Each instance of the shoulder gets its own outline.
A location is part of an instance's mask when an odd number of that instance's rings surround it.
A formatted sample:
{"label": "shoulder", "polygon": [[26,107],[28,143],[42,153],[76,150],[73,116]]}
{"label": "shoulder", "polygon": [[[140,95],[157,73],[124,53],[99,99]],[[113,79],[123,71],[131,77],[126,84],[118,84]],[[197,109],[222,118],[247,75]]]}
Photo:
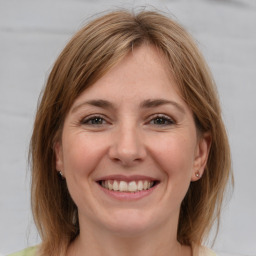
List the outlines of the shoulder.
{"label": "shoulder", "polygon": [[200,256],[217,256],[217,254],[215,252],[208,248],[203,246],[193,246],[193,255]]}
{"label": "shoulder", "polygon": [[30,247],[28,248],[27,248],[21,251],[7,255],[8,256],[36,256],[36,247]]}

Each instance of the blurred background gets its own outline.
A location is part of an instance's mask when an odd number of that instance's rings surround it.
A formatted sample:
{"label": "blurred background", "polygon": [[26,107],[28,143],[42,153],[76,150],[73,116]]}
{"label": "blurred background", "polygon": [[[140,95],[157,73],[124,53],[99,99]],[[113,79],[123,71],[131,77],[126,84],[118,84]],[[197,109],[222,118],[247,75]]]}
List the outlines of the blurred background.
{"label": "blurred background", "polygon": [[195,38],[211,69],[217,83],[223,111],[223,115],[227,128],[232,151],[233,166],[235,178],[235,188],[231,200],[225,204],[220,230],[214,248],[221,255],[239,255],[256,256],[256,169],[255,165],[256,153],[256,46],[256,0],[160,0],[156,1],[86,0],[0,0],[0,253],[5,254],[19,250],[31,245],[37,244],[40,240],[34,227],[30,211],[30,174],[27,162],[28,149],[38,97],[45,82],[55,59],[73,34],[95,13],[120,7],[131,9],[141,6],[153,6],[168,13],[184,26]]}

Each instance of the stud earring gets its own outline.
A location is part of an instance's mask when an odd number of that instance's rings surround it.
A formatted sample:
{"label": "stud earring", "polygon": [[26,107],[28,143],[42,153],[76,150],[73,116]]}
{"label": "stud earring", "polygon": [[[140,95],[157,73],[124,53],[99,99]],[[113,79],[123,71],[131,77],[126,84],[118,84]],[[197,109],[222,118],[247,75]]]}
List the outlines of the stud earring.
{"label": "stud earring", "polygon": [[197,178],[201,178],[201,175],[199,171],[198,170],[195,174],[195,175]]}
{"label": "stud earring", "polygon": [[62,180],[63,179],[64,181],[65,178],[61,171],[58,171],[58,173]]}

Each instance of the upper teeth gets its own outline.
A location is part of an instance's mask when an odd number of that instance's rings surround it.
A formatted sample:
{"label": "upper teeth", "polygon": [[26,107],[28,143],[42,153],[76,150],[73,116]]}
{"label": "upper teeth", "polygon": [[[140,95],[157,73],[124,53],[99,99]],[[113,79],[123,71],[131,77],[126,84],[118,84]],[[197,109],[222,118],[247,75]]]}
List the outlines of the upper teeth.
{"label": "upper teeth", "polygon": [[106,181],[101,181],[101,186],[102,186],[107,189],[116,191],[127,192],[135,192],[143,190],[146,190],[152,187],[154,183],[155,182],[149,181],[129,181],[131,182],[112,180],[104,180]]}

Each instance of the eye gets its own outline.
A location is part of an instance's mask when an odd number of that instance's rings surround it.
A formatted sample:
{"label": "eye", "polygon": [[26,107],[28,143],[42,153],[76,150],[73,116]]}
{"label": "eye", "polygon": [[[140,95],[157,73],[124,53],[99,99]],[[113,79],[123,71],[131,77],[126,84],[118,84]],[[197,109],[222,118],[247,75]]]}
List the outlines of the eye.
{"label": "eye", "polygon": [[106,124],[106,122],[104,118],[100,116],[89,116],[91,117],[87,117],[81,120],[81,124],[86,125],[92,125],[94,126]]}
{"label": "eye", "polygon": [[174,121],[170,118],[164,115],[158,115],[156,116],[152,119],[151,119],[149,123],[154,125],[161,126],[165,126],[175,124],[175,121]]}

